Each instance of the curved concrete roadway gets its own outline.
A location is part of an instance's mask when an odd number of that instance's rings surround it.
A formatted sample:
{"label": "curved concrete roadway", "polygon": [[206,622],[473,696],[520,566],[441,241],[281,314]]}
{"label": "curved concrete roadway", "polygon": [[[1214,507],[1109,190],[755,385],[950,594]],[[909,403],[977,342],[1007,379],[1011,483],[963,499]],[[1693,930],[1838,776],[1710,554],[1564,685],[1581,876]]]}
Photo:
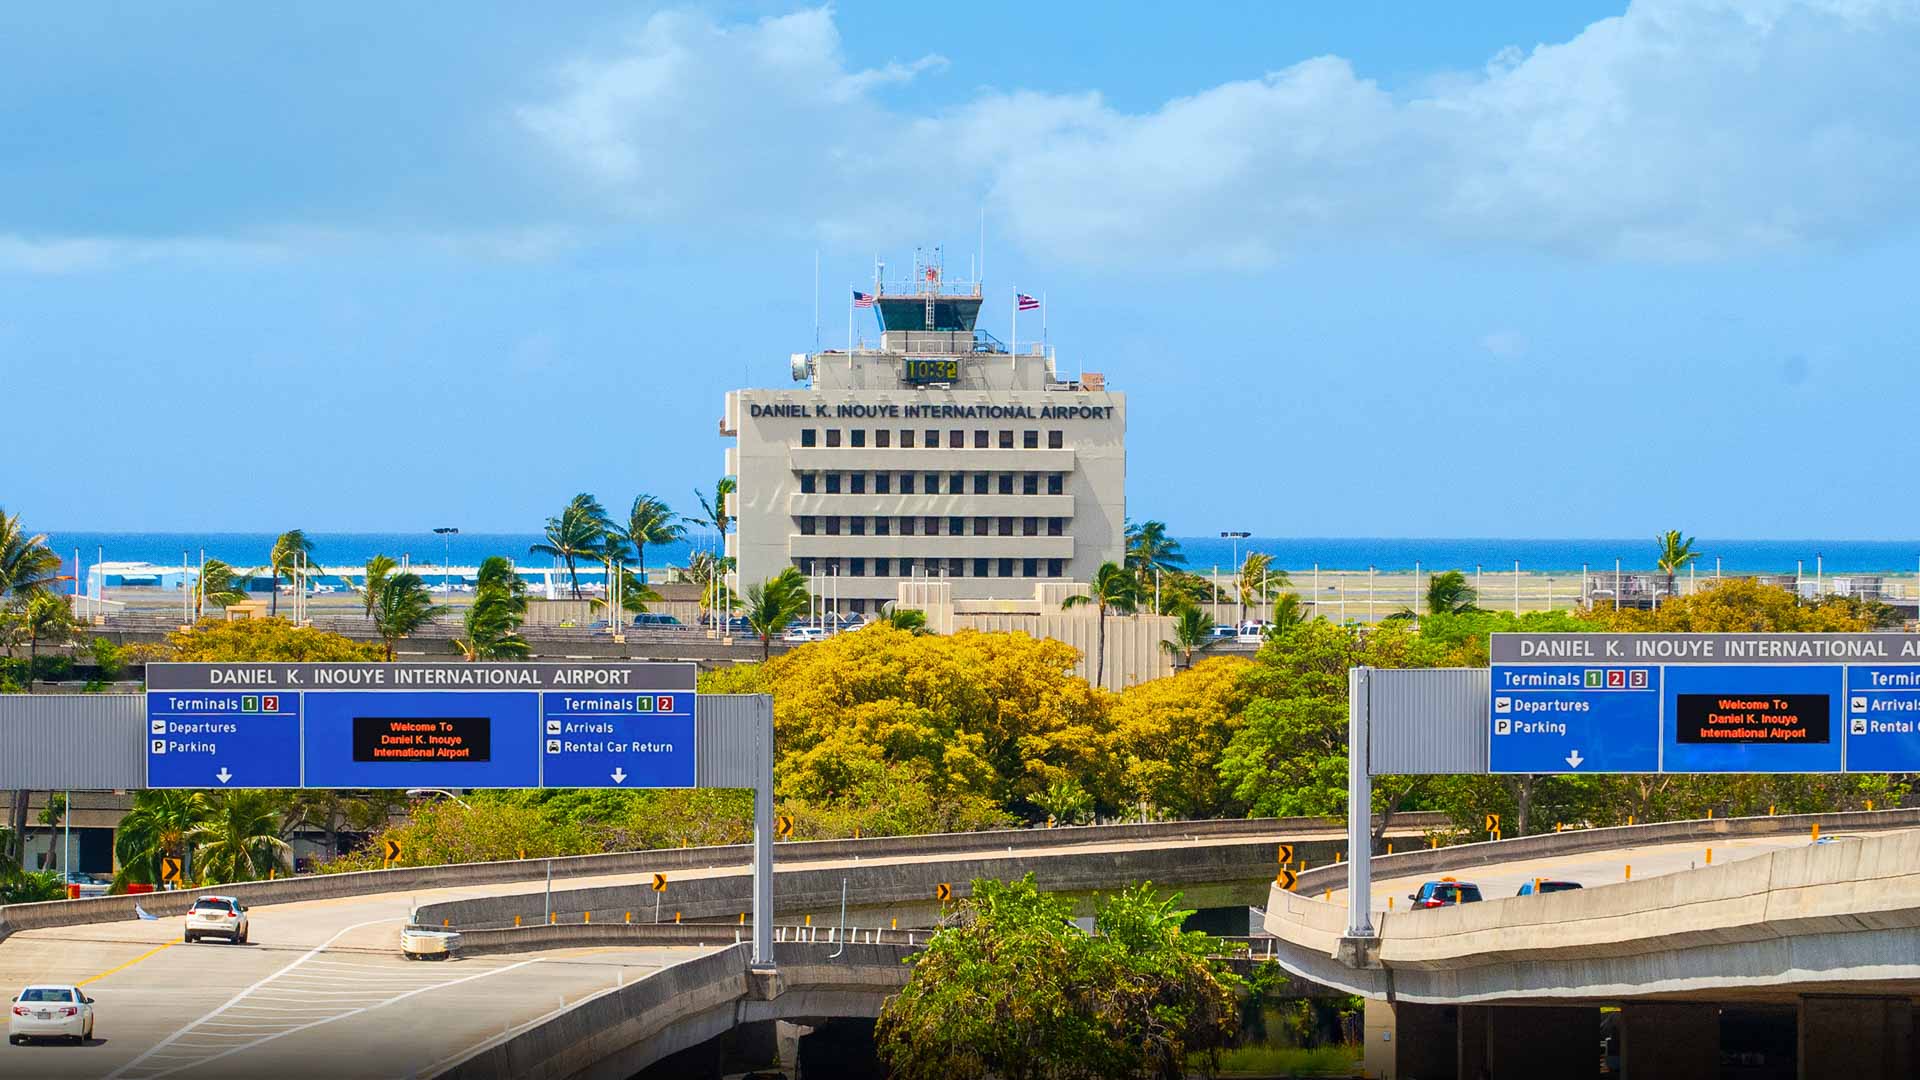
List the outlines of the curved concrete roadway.
{"label": "curved concrete roadway", "polygon": [[[0,942],[0,984],[10,995],[30,982],[80,982],[97,1001],[97,1038],[89,1046],[0,1046],[0,1075],[157,1080],[161,1077],[348,1078],[426,1075],[493,1038],[677,961],[702,954],[699,948],[635,947],[560,950],[463,958],[445,962],[408,962],[398,952],[398,933],[414,908],[451,900],[538,892],[538,868],[530,868],[528,880],[252,906],[250,945],[183,944],[181,917],[22,930]],[[1017,849],[1019,860],[1182,847],[1275,842],[1279,839],[1245,835],[1087,843],[1072,829],[1054,846]],[[906,863],[960,862],[981,859],[982,851],[967,850],[880,859],[780,860],[780,873]],[[554,910],[569,911],[568,892],[641,885],[649,875],[626,873],[556,881]],[[744,875],[741,864],[674,870],[675,880]],[[1328,830],[1310,838],[1331,842],[1339,834]],[[713,946],[734,945],[731,934]],[[1309,838],[1292,828],[1286,838]]]}

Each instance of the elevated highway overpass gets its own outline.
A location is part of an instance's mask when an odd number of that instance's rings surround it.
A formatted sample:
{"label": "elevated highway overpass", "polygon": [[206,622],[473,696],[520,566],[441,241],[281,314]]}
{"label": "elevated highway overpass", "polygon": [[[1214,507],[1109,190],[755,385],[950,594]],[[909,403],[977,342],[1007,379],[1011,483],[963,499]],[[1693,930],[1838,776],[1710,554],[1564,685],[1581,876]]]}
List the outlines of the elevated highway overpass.
{"label": "elevated highway overpass", "polygon": [[[0,1075],[154,1080],[159,1077],[367,1077],[426,1075],[674,964],[733,948],[742,929],[735,925],[664,927],[648,939],[604,936],[631,909],[637,919],[651,919],[652,874],[667,873],[666,917],[737,919],[747,908],[750,849],[745,845],[306,877],[221,887],[251,907],[251,946],[181,945],[182,918],[192,893],[165,893],[0,908],[0,986],[43,981],[81,982],[98,1003],[97,1040],[87,1047],[0,1047]],[[1143,878],[1210,887],[1225,901],[1258,902],[1280,841],[1293,842],[1304,858],[1329,861],[1342,842],[1340,828],[1319,819],[1154,824],[779,844],[775,911],[792,924],[838,904],[841,877],[849,878],[852,900],[870,913],[894,907],[903,926],[930,920],[933,882],[952,880],[963,895],[971,875],[1034,873],[1043,884],[1069,890],[1111,890]],[[523,913],[521,933],[499,932],[490,952],[441,963],[408,962],[399,954],[399,932],[406,924],[511,925],[511,913]],[[814,995],[738,1015],[757,1024],[792,1008],[872,1010],[875,998]],[[648,1034],[648,1046],[668,1054],[730,1013],[723,1009]],[[774,953],[797,986],[810,985],[784,962],[834,952],[834,946],[799,946],[788,936]],[[543,926],[549,869],[554,876],[552,909],[565,926]]]}
{"label": "elevated highway overpass", "polygon": [[[1741,819],[1562,834],[1374,858],[1373,939],[1351,937],[1344,875],[1328,869],[1306,873],[1296,894],[1272,889],[1263,921],[1283,966],[1304,978],[1369,997],[1369,1065],[1381,1076],[1565,1075],[1590,1075],[1597,1065],[1602,1006],[1622,1009],[1614,1021],[1624,1066],[1631,1077],[1717,1075],[1728,1013],[1788,1033],[1771,1055],[1794,1054],[1790,1076],[1903,1077],[1914,1075],[1913,1002],[1920,994],[1920,824],[1912,811],[1823,816],[1824,841],[1813,843],[1809,819]],[[1407,910],[1403,897],[1420,883],[1447,874],[1481,885],[1484,902],[1432,910]],[[1519,884],[1540,877],[1581,881],[1585,889],[1535,896],[1514,896]]]}

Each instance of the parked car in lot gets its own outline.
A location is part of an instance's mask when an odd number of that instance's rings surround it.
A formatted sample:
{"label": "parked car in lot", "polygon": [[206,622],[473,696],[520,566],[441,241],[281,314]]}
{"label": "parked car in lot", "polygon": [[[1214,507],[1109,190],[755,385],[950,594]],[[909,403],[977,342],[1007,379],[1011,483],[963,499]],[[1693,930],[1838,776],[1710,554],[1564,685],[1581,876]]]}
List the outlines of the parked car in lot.
{"label": "parked car in lot", "polygon": [[636,627],[649,627],[653,628],[668,627],[679,628],[682,624],[675,616],[659,613],[649,613],[643,612],[633,616],[632,625]]}
{"label": "parked car in lot", "polygon": [[1423,883],[1418,891],[1408,897],[1414,908],[1436,908],[1465,903],[1481,902],[1482,898],[1478,885],[1447,878]]}
{"label": "parked car in lot", "polygon": [[198,897],[188,913],[183,938],[188,943],[194,943],[205,937],[221,937],[233,944],[246,944],[248,940],[249,922],[246,908],[235,897],[214,895]]}
{"label": "parked car in lot", "polygon": [[826,628],[813,626],[795,626],[787,629],[783,636],[782,640],[789,643],[802,643],[824,641],[828,635]]}
{"label": "parked car in lot", "polygon": [[8,1031],[9,1044],[19,1045],[32,1040],[58,1038],[77,1045],[93,1037],[94,1028],[93,999],[85,996],[75,985],[30,985],[12,999]]}
{"label": "parked car in lot", "polygon": [[1541,878],[1521,885],[1516,895],[1525,896],[1582,889],[1583,885],[1576,882]]}
{"label": "parked car in lot", "polygon": [[1211,636],[1215,639],[1236,639],[1239,632],[1236,626],[1229,624],[1215,624]]}

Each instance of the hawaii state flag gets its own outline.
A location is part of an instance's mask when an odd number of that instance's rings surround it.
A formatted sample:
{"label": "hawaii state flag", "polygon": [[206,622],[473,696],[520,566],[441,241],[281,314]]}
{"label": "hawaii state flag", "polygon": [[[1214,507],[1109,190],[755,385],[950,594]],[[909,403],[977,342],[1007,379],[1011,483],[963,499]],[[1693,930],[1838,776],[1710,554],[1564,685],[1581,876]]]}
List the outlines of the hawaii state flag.
{"label": "hawaii state flag", "polygon": [[1022,293],[1016,293],[1016,300],[1017,310],[1022,311],[1038,310],[1041,306],[1041,302],[1032,296]]}

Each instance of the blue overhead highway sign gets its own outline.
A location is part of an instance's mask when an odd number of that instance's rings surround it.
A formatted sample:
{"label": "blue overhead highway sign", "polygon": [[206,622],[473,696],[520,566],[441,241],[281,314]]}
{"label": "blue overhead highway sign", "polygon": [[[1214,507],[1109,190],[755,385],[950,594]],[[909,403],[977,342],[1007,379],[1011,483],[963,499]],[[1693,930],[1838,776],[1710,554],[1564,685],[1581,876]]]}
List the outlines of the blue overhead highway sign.
{"label": "blue overhead highway sign", "polygon": [[1547,773],[1588,772],[1795,773],[1920,771],[1920,636],[1897,634],[1525,634],[1493,634],[1490,651],[1489,766],[1492,772]]}
{"label": "blue overhead highway sign", "polygon": [[592,787],[692,787],[695,783],[695,667],[686,663],[512,664],[233,663],[148,665],[149,787],[477,788]]}
{"label": "blue overhead highway sign", "polygon": [[1658,707],[1660,670],[1649,666],[1552,666],[1494,667],[1492,675],[1490,770],[1497,773],[1540,773],[1573,772],[1634,773],[1659,771]]}
{"label": "blue overhead highway sign", "polygon": [[300,701],[296,694],[219,691],[156,691],[147,694],[148,787],[155,788],[283,788],[300,786]]}

